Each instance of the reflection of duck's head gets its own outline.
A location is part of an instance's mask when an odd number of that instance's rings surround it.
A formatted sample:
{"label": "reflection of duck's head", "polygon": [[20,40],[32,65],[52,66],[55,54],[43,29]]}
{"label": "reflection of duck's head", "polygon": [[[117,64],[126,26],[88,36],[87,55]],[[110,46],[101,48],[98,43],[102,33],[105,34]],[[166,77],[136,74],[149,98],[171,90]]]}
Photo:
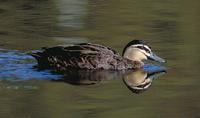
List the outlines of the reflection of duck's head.
{"label": "reflection of duck's head", "polygon": [[161,63],[165,62],[165,60],[157,56],[152,52],[151,48],[147,45],[141,40],[134,40],[130,42],[125,46],[125,47],[123,51],[123,57],[128,59],[136,61],[140,61],[149,59],[154,61],[161,62]]}
{"label": "reflection of duck's head", "polygon": [[161,74],[165,73],[165,71],[161,71],[157,72],[149,73],[142,70],[138,70],[136,71],[130,72],[124,75],[123,80],[125,84],[132,92],[136,93],[140,93],[146,90],[150,87],[153,80],[155,78]]}

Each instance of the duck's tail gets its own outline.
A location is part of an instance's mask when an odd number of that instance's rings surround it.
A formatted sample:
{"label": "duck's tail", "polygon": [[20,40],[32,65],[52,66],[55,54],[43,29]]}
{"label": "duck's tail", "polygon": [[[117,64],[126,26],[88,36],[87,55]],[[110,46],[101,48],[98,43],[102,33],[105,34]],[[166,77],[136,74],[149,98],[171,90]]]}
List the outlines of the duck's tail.
{"label": "duck's tail", "polygon": [[47,60],[47,58],[43,53],[42,51],[31,51],[33,52],[29,52],[28,54],[35,58],[37,60],[38,64],[39,65],[35,66],[41,69],[44,69],[49,68],[49,64]]}
{"label": "duck's tail", "polygon": [[37,60],[40,60],[42,55],[42,52],[36,51],[31,51],[33,52],[28,52],[27,54],[32,56],[33,57]]}
{"label": "duck's tail", "polygon": [[37,60],[38,64],[41,62],[42,58],[43,58],[42,53],[41,51],[30,51],[32,52],[28,52],[27,54],[32,56],[33,57]]}
{"label": "duck's tail", "polygon": [[33,57],[37,60],[39,61],[42,57],[43,58],[42,54],[43,56],[43,51],[47,49],[47,47],[42,47],[41,50],[34,50],[30,52],[27,53],[27,54],[32,56]]}

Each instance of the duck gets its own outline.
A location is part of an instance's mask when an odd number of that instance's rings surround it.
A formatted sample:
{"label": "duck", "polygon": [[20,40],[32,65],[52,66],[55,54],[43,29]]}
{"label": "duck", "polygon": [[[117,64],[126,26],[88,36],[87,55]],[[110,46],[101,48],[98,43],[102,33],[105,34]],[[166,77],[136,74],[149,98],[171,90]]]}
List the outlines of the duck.
{"label": "duck", "polygon": [[40,50],[35,51],[31,52],[31,55],[37,60],[39,69],[40,68],[47,69],[52,69],[58,72],[62,72],[74,69],[77,70],[81,69],[88,70],[133,70],[137,69],[142,68],[144,64],[143,60],[152,60],[158,62],[163,63],[166,61],[158,56],[152,52],[151,47],[146,44],[143,40],[131,40],[124,48],[122,54],[122,56],[116,51],[111,48],[110,47],[98,44],[90,43],[83,43],[67,45],[60,45],[52,47],[48,47],[50,48],[45,47]]}

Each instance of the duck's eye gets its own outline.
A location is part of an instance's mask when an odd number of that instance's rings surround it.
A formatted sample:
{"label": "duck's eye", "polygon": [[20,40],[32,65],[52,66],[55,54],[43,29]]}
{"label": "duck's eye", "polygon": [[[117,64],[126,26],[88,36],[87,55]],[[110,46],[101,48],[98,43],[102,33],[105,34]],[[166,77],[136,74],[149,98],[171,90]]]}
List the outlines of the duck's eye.
{"label": "duck's eye", "polygon": [[148,53],[150,53],[150,51],[146,48],[143,49]]}
{"label": "duck's eye", "polygon": [[142,46],[137,46],[137,48],[144,50],[144,47]]}

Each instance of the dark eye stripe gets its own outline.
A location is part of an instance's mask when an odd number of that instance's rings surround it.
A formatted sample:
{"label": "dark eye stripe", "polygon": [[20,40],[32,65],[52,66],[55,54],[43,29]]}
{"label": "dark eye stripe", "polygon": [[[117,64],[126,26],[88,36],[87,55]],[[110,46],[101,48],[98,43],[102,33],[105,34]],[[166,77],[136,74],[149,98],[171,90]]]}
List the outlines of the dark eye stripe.
{"label": "dark eye stripe", "polygon": [[146,48],[142,46],[137,46],[137,48],[144,50],[148,53],[150,53],[150,51]]}

